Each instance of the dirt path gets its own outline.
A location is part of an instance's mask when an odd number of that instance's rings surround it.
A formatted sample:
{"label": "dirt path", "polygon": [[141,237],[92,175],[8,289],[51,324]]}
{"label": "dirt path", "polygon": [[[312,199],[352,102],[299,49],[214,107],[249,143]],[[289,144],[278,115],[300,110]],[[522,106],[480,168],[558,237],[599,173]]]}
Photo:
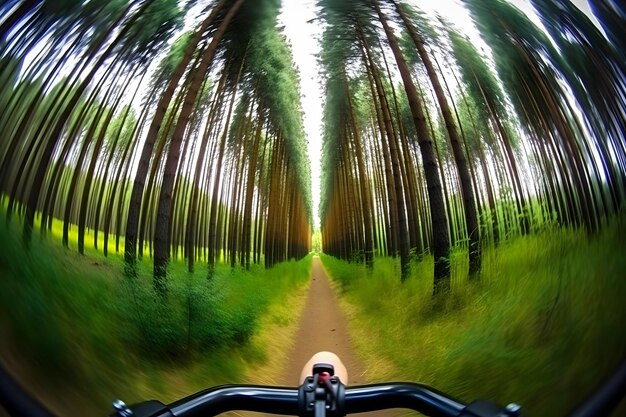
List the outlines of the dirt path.
{"label": "dirt path", "polygon": [[332,351],[342,359],[348,370],[350,386],[367,383],[362,377],[363,371],[362,365],[358,362],[352,349],[345,318],[330,284],[319,257],[314,257],[312,263],[311,284],[295,337],[295,346],[288,356],[289,359],[282,374],[281,384],[288,386],[299,384],[299,378],[301,369],[314,353],[323,350]]}
{"label": "dirt path", "polygon": [[[284,386],[290,386],[299,385],[300,373],[304,364],[309,360],[314,353],[322,350],[331,351],[338,355],[347,367],[350,386],[359,385],[368,383],[364,376],[364,370],[366,369],[356,356],[349,336],[346,319],[335,294],[330,285],[329,279],[324,269],[320,258],[316,256],[312,262],[311,283],[295,336],[295,344],[288,356],[287,362],[279,382]],[[376,412],[357,414],[362,417],[395,417],[407,414],[405,410],[394,409]]]}

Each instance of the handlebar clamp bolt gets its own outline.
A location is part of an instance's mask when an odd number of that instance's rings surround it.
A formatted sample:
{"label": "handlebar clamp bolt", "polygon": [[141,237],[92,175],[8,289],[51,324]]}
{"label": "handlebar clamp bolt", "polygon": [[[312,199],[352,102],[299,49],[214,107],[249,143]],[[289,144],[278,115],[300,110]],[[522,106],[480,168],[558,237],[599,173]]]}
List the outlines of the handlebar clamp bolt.
{"label": "handlebar clamp bolt", "polygon": [[113,407],[116,411],[116,415],[119,417],[133,417],[134,415],[133,411],[122,401],[118,399],[113,402]]}
{"label": "handlebar clamp bolt", "polygon": [[509,404],[505,407],[505,415],[508,417],[517,417],[521,416],[521,408],[522,408],[519,404],[513,403]]}

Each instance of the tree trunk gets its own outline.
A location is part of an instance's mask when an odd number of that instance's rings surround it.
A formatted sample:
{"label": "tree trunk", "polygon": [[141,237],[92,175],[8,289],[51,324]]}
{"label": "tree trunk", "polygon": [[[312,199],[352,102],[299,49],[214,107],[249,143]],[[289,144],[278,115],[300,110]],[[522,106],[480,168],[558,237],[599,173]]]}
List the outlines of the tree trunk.
{"label": "tree trunk", "polygon": [[242,245],[242,254],[241,261],[242,265],[248,270],[250,266],[251,236],[252,232],[251,228],[252,208],[252,203],[254,191],[254,181],[256,170],[260,143],[264,118],[262,114],[263,110],[259,105],[257,113],[259,114],[258,118],[256,131],[254,137],[254,142],[250,155],[249,153],[248,173],[246,183],[245,198],[243,214]]}
{"label": "tree trunk", "polygon": [[[32,235],[35,214],[44,180],[49,167],[49,163],[62,132],[68,121],[82,94],[101,69],[106,59],[110,57],[111,53],[114,49],[123,40],[133,23],[138,19],[142,12],[146,8],[151,4],[151,1],[146,1],[135,13],[124,26],[116,38],[94,63],[91,70],[80,83],[76,89],[72,94],[67,104],[64,103],[64,109],[52,129],[41,153],[40,158],[34,176],[26,207],[26,212],[23,230],[23,239],[28,246]],[[109,35],[108,33],[103,33],[94,44],[92,48],[93,52],[98,49],[94,45],[102,45]],[[132,7],[132,3],[121,14],[116,23],[120,21]]]}
{"label": "tree trunk", "polygon": [[223,19],[217,32],[213,34],[212,41],[204,52],[198,66],[191,72],[192,76],[170,144],[164,170],[156,216],[156,226],[154,240],[154,284],[156,291],[163,295],[167,293],[166,281],[170,250],[170,232],[169,227],[172,202],[172,192],[180,155],[180,150],[188,123],[195,105],[208,68],[212,62],[219,42],[239,8],[243,4],[243,0],[237,0]]}
{"label": "tree trunk", "polygon": [[413,119],[418,135],[418,142],[422,156],[429,196],[433,234],[434,260],[434,295],[450,290],[450,283],[449,236],[446,223],[446,215],[440,178],[437,172],[437,164],[433,148],[433,143],[427,128],[423,109],[408,67],[397,41],[378,5],[378,0],[373,0],[380,19],[383,24],[388,41],[397,63],[407,95]]}
{"label": "tree trunk", "polygon": [[[194,178],[194,185],[188,211],[186,241],[186,256],[188,260],[188,271],[193,273],[196,254],[195,249],[197,237],[196,234],[197,217],[198,213],[199,197],[201,190],[200,176],[205,163],[208,142],[217,117],[218,109],[221,109],[224,95],[224,84],[226,80],[227,71],[225,70],[215,91],[215,103],[209,115],[206,130],[203,136],[201,145],[199,158],[196,162]],[[210,166],[206,172],[211,171]]]}
{"label": "tree trunk", "polygon": [[128,210],[125,235],[125,260],[130,266],[134,266],[137,254],[136,245],[140,211],[145,183],[148,173],[151,156],[164,118],[180,81],[186,69],[192,60],[194,53],[205,32],[225,3],[225,0],[220,0],[213,8],[209,15],[202,24],[187,47],[181,60],[170,78],[166,88],[158,102],[154,116],[148,130],[135,175]]}
{"label": "tree trunk", "polygon": [[393,1],[397,11],[409,33],[414,44],[424,65],[436,95],[449,137],[460,181],[463,200],[463,207],[465,216],[466,232],[469,239],[469,271],[470,277],[474,277],[480,271],[481,257],[480,237],[474,190],[469,169],[454,120],[437,73],[421,38],[413,25],[406,16],[399,5]]}
{"label": "tree trunk", "polygon": [[232,94],[227,114],[223,132],[221,136],[217,158],[215,172],[213,180],[212,194],[208,224],[208,245],[207,258],[209,269],[209,278],[211,278],[215,265],[216,256],[215,252],[217,245],[217,232],[216,228],[217,222],[217,214],[219,202],[219,194],[222,171],[222,167],[225,150],[226,141],[236,95],[237,91],[237,86],[242,75],[244,66],[244,61],[242,60]]}

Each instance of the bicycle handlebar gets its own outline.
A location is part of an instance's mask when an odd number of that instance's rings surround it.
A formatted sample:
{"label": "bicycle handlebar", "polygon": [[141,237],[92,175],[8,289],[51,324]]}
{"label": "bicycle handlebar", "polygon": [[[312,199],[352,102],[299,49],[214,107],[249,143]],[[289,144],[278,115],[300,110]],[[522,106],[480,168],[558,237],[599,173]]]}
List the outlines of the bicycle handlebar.
{"label": "bicycle handlebar", "polygon": [[245,411],[254,411],[268,413],[298,415],[298,390],[294,388],[267,387],[250,385],[224,385],[205,390],[176,402],[169,407],[173,416],[179,417],[210,416],[219,414],[223,412],[236,410]]}
{"label": "bicycle handlebar", "polygon": [[[181,417],[210,416],[234,410],[253,411],[274,414],[302,415],[308,417],[313,414],[309,411],[302,413],[302,399],[311,397],[302,396],[304,384],[298,388],[288,388],[246,385],[227,385],[210,388],[175,402],[168,406],[158,401],[146,401],[128,407],[121,402],[113,403],[117,411],[111,416],[122,417]],[[350,387],[343,391],[342,413],[349,414],[393,408],[408,408],[433,417],[481,417],[485,416],[502,417],[519,415],[519,406],[512,404],[504,408],[490,402],[478,401],[467,404],[425,385],[413,383],[387,383]],[[587,398],[582,399],[578,407],[568,417],[594,417],[600,415],[608,415],[617,405],[626,391],[626,360]],[[4,369],[0,366],[0,414],[3,407],[11,416],[22,417],[51,417],[55,415],[25,391]],[[331,417],[341,415],[329,413]]]}
{"label": "bicycle handlebar", "polygon": [[[302,399],[297,388],[289,388],[248,385],[224,385],[201,391],[167,406],[154,402],[141,403],[128,409],[136,417],[189,417],[212,416],[229,411],[250,411],[274,414],[303,415]],[[520,415],[513,405],[503,408],[492,403],[477,401],[468,405],[427,386],[413,383],[390,383],[350,387],[345,389],[345,401],[342,415],[394,408],[407,408],[434,417],[503,417]]]}

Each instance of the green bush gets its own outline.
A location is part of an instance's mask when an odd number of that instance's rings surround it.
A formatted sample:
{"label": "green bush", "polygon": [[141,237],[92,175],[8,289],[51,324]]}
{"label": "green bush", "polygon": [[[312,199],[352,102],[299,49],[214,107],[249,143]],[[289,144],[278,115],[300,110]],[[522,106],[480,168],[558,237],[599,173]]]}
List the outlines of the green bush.
{"label": "green bush", "polygon": [[152,397],[169,401],[211,385],[238,382],[246,370],[245,366],[263,355],[251,354],[247,343],[257,330],[259,320],[269,304],[288,294],[308,279],[311,258],[279,264],[268,270],[260,266],[252,266],[250,271],[218,264],[211,280],[207,279],[207,267],[198,262],[196,273],[190,274],[181,262],[172,261],[168,273],[168,294],[165,299],[155,293],[152,283],[152,268],[149,258],[138,262],[136,278],[127,278],[122,255],[104,256],[91,248],[84,256],[61,247],[53,233],[43,240],[34,237],[28,250],[22,245],[19,225],[15,221],[8,226],[0,214],[0,226],[5,228],[0,244],[0,317],[10,339],[0,340],[0,351],[15,344],[19,350],[19,361],[40,381],[48,381],[64,393],[71,393],[74,399],[82,398],[86,414],[106,413],[111,400],[122,393],[129,402]]}

